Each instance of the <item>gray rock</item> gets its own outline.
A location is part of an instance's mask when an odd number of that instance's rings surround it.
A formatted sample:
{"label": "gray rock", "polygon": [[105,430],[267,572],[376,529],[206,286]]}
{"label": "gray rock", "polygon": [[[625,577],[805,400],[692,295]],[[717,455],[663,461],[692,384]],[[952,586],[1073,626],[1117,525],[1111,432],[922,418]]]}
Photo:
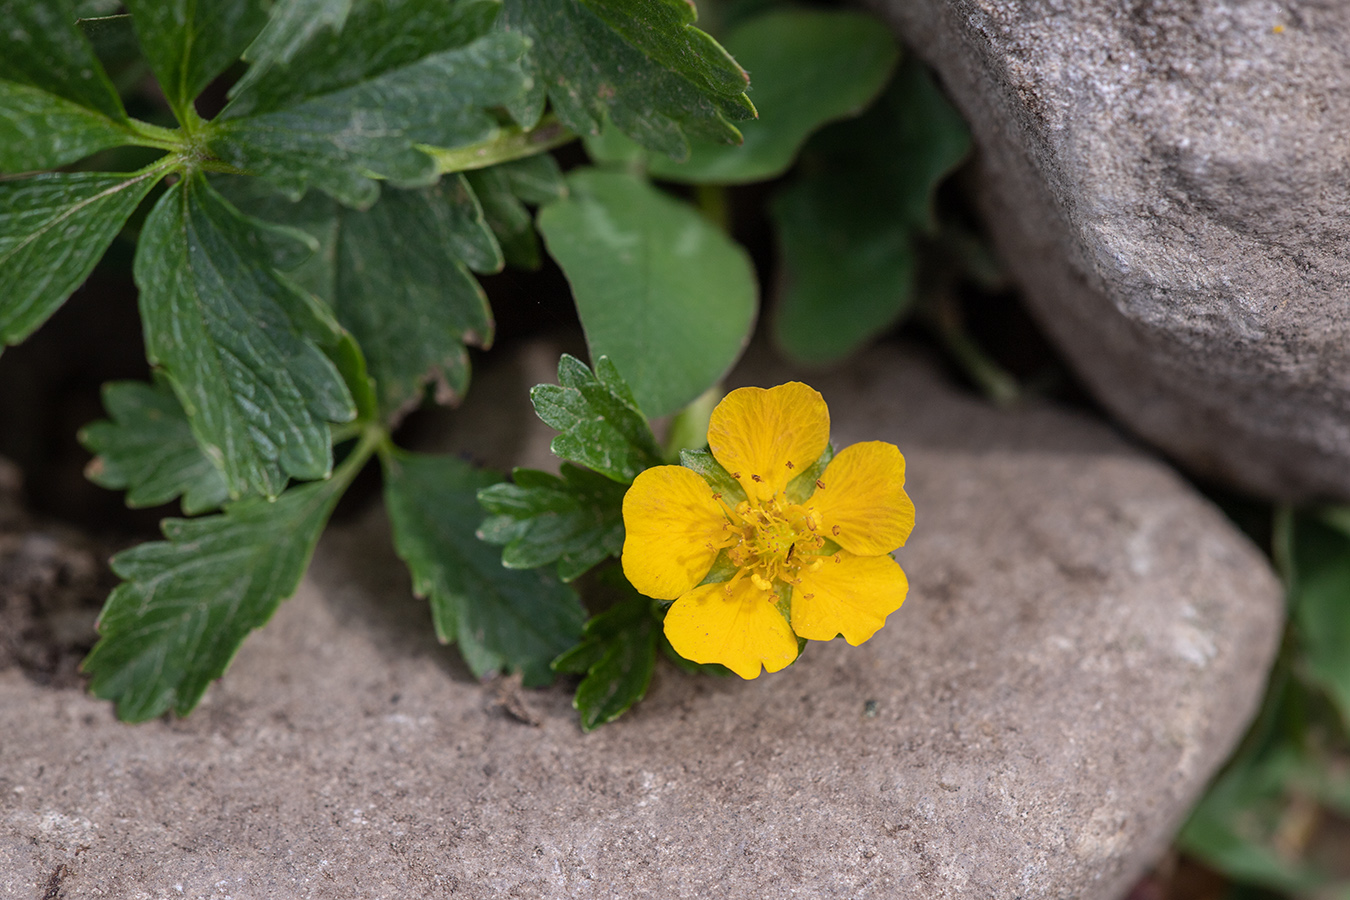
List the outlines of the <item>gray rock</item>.
{"label": "gray rock", "polygon": [[[108,706],[74,690],[38,686],[13,669],[0,673],[0,879],[0,896],[310,898],[637,898],[790,896],[856,898],[1116,898],[1154,860],[1255,709],[1283,619],[1279,588],[1258,552],[1185,483],[1096,424],[1046,407],[1001,413],[954,391],[914,357],[881,350],[838,375],[814,379],[832,407],[837,445],[880,437],[906,452],[919,526],[899,557],[913,581],[908,604],[866,645],[813,644],[794,667],[752,682],[689,676],[663,664],[645,703],[613,725],[583,736],[564,686],[514,697],[540,723],[534,728],[503,712],[510,683],[485,691],[432,636],[426,608],[412,598],[378,513],[326,535],[307,579],[188,720],[120,726]],[[485,377],[468,401],[501,410],[511,398],[484,392]],[[757,365],[739,377],[770,385],[784,375]]]}
{"label": "gray rock", "polygon": [[1087,0],[871,0],[941,77],[976,134],[987,185],[983,200],[998,245],[1040,321],[1100,400],[1130,427],[1197,473],[1273,498],[1350,497],[1350,179],[1345,176],[1350,136],[1339,123],[1350,121],[1350,4],[1178,0],[1129,4]]}

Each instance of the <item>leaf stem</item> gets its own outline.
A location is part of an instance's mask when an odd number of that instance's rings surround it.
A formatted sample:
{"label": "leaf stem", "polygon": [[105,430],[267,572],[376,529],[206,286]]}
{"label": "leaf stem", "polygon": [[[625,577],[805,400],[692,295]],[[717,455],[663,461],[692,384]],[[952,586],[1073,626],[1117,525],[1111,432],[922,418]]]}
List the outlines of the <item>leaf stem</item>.
{"label": "leaf stem", "polygon": [[129,119],[126,126],[127,131],[135,138],[135,145],[165,150],[172,152],[181,152],[189,146],[189,141],[180,129],[171,129],[158,126],[136,119]]}
{"label": "leaf stem", "polygon": [[364,422],[357,444],[348,455],[334,470],[332,479],[345,489],[378,449],[383,453],[383,448],[390,440],[388,430],[378,422]]}
{"label": "leaf stem", "polygon": [[576,135],[553,116],[548,114],[534,128],[527,130],[516,127],[504,128],[494,137],[488,140],[451,149],[439,148],[427,145],[417,145],[418,149],[432,156],[440,174],[479,169],[541,153],[576,139]]}

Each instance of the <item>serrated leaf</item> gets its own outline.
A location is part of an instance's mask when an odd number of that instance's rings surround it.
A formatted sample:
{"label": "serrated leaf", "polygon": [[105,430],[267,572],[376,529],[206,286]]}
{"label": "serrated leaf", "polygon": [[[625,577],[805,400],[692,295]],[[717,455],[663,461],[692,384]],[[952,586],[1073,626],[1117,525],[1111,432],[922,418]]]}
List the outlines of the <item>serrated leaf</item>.
{"label": "serrated leaf", "polygon": [[485,295],[468,268],[495,272],[503,266],[501,252],[467,181],[460,175],[450,175],[429,189],[412,191],[384,190],[378,203],[365,213],[351,210],[313,191],[295,204],[245,178],[222,186],[253,215],[305,231],[317,242],[320,251],[289,274],[329,303],[341,324],[357,338],[376,386],[381,416],[392,423],[420,402],[427,383],[436,384],[438,401],[452,403],[464,394],[469,382],[469,360],[465,343],[490,347],[494,327]]}
{"label": "serrated leaf", "polygon": [[501,670],[520,671],[527,686],[538,686],[552,682],[551,660],[576,643],[586,617],[574,593],[547,571],[503,568],[498,550],[474,536],[482,514],[476,493],[501,479],[496,474],[478,470],[456,458],[396,452],[384,458],[385,496],[393,528],[396,550],[412,572],[415,593],[430,600],[437,634],[443,643],[456,642],[466,662],[478,678]]}
{"label": "serrated leaf", "polygon": [[293,488],[273,502],[253,497],[228,506],[223,514],[188,520],[166,519],[162,526],[167,541],[147,543],[115,556],[111,566],[125,581],[113,591],[99,619],[100,639],[84,662],[94,695],[117,702],[118,716],[126,721],[144,721],[171,709],[184,716],[195,707],[211,681],[222,675],[249,632],[267,622],[281,601],[295,592],[324,526],[346,483],[338,479]]}
{"label": "serrated leaf", "polygon": [[541,155],[464,173],[481,205],[485,220],[496,237],[507,263],[518,268],[537,269],[542,261],[532,213],[524,204],[553,202],[566,196],[566,183],[552,155]]}
{"label": "serrated leaf", "polygon": [[[808,136],[830,121],[857,115],[875,99],[894,69],[899,53],[889,29],[873,16],[847,11],[788,9],[761,14],[740,25],[727,36],[727,48],[754,74],[755,82],[751,95],[760,114],[756,120],[742,124],[743,143],[738,147],[694,140],[688,160],[680,162],[658,155],[647,160],[648,172],[657,178],[694,183],[739,184],[774,178],[788,169]],[[613,136],[588,144],[597,158],[626,157],[632,152],[614,145]]]}
{"label": "serrated leaf", "polygon": [[930,229],[932,196],[941,180],[967,155],[970,144],[965,126],[918,63],[907,63],[873,110],[860,119],[826,129],[809,146],[799,181],[783,189],[769,204],[780,241],[780,296],[774,323],[775,338],[788,355],[805,362],[823,363],[840,359],[893,325],[912,305],[917,265],[912,235]]}
{"label": "serrated leaf", "polygon": [[238,58],[267,22],[268,4],[263,0],[124,0],[133,18],[138,39],[165,96],[180,122],[185,124],[197,118],[190,104],[208,84]]}
{"label": "serrated leaf", "polygon": [[201,451],[194,438],[186,416],[171,389],[161,378],[153,384],[127,381],[105,384],[102,393],[104,406],[111,419],[91,423],[80,432],[80,442],[96,456],[86,470],[87,477],[104,488],[127,490],[126,503],[132,508],[162,505],[181,495],[183,512],[191,516],[221,506],[229,496],[223,475]]}
{"label": "serrated leaf", "polygon": [[319,341],[333,343],[338,337],[316,308],[295,289],[277,277],[256,225],[241,215],[198,175],[176,183],[158,202],[145,222],[134,266],[149,360],[165,369],[203,450],[223,471],[232,494],[279,494],[288,475],[302,479],[322,478],[331,470],[330,422],[350,421],[355,415],[352,399],[333,365],[319,348]]}
{"label": "serrated leaf", "polygon": [[651,417],[670,414],[699,396],[726,373],[744,350],[756,315],[757,289],[752,265],[745,251],[688,205],[664,194],[639,178],[623,173],[580,169],[569,175],[570,197],[541,210],[537,223],[550,252],[568,277],[592,357],[609,356],[631,388],[640,408]]}
{"label": "serrated leaf", "polygon": [[118,95],[99,62],[89,42],[76,26],[75,10],[69,0],[0,0],[0,79],[31,86],[89,108],[115,121],[126,122],[126,115]]}
{"label": "serrated leaf", "polygon": [[527,79],[519,64],[527,45],[515,35],[492,34],[461,48],[438,53],[341,90],[310,97],[285,108],[222,121],[213,131],[210,146],[224,161],[265,178],[297,198],[311,183],[352,207],[368,208],[378,196],[378,177],[402,187],[432,185],[439,176],[435,162],[418,145],[449,148],[486,140],[500,129],[486,109],[506,104],[525,89]]}
{"label": "serrated leaf", "polygon": [[630,390],[611,362],[603,356],[597,360],[595,374],[575,357],[564,354],[559,361],[559,385],[538,385],[531,390],[531,399],[537,414],[546,423],[560,432],[549,445],[555,455],[600,473],[617,482],[630,483],[642,470],[662,463],[661,453],[645,417],[638,408]]}
{"label": "serrated leaf", "polygon": [[129,176],[97,173],[48,174],[13,182],[0,182],[0,285],[0,345],[14,345],[36,330],[86,278],[135,208],[158,180],[158,172],[144,172]]}
{"label": "serrated leaf", "polygon": [[352,9],[354,0],[279,0],[273,6],[267,25],[242,55],[250,64],[250,69],[234,88],[236,92],[244,90],[274,64],[290,62],[301,48],[314,39],[320,31],[326,29],[336,34],[341,32]]}
{"label": "serrated leaf", "polygon": [[621,577],[606,579],[623,591],[623,598],[611,608],[587,621],[581,643],[557,658],[553,664],[556,671],[584,674],[574,696],[573,707],[579,711],[581,728],[587,732],[613,721],[644,697],[653,674],[661,630],[660,623],[651,610],[651,600],[635,592]]}
{"label": "serrated leaf", "polygon": [[30,86],[0,80],[0,173],[14,173],[59,167],[104,149],[130,143],[130,136],[126,129],[92,109]]}
{"label": "serrated leaf", "polygon": [[634,46],[668,69],[711,92],[733,98],[744,93],[749,85],[749,77],[743,67],[710,35],[695,27],[698,15],[694,4],[685,0],[581,0],[585,5]]}
{"label": "serrated leaf", "polygon": [[627,486],[573,465],[563,463],[560,477],[536,470],[515,469],[512,483],[502,482],[479,491],[478,500],[492,516],[484,521],[478,535],[491,544],[504,545],[501,562],[509,568],[527,569],[557,563],[559,578],[568,583],[622,549],[624,534],[622,503]]}
{"label": "serrated leaf", "polygon": [[[688,155],[688,135],[731,143],[740,142],[740,132],[728,121],[753,117],[754,107],[743,93],[729,94],[708,88],[708,75],[726,65],[724,51],[711,55],[715,42],[697,38],[699,56],[680,65],[681,72],[697,73],[693,81],[651,58],[580,0],[505,0],[498,26],[504,30],[525,35],[533,41],[528,63],[533,85],[531,92],[509,107],[514,118],[527,128],[537,121],[547,97],[559,119],[577,134],[598,133],[605,118],[645,147],[681,159]],[[668,19],[669,9],[659,9],[664,21],[633,19],[628,3],[595,3],[610,18],[641,27],[644,20],[655,29],[643,43],[668,48],[672,58],[678,45],[689,42],[688,25]]]}

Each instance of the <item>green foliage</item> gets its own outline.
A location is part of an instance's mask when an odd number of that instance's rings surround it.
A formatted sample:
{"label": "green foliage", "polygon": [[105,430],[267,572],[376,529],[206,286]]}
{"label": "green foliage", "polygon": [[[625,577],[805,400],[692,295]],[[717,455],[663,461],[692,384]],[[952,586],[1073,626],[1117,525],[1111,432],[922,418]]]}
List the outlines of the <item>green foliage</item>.
{"label": "green foliage", "polygon": [[[788,169],[807,137],[827,122],[859,114],[885,85],[899,55],[889,29],[872,17],[853,12],[787,9],[755,16],[729,32],[726,47],[755,75],[756,87],[751,93],[760,117],[741,126],[743,144],[737,147],[694,141],[688,159],[682,162],[657,156],[644,161],[649,173],[658,178],[692,183],[741,184],[776,177]],[[587,143],[595,158],[613,162],[633,158],[641,149],[611,130]]]}
{"label": "green foliage", "polygon": [[127,143],[129,138],[126,128],[97,112],[54,94],[14,82],[0,81],[0,174],[52,168],[73,162],[97,151]]}
{"label": "green foliage", "polygon": [[74,6],[67,0],[0,0],[0,21],[5,24],[0,36],[0,80],[26,85],[87,108],[113,121],[126,122],[126,116],[121,100],[98,60],[90,43],[77,27]]}
{"label": "green foliage", "polygon": [[478,678],[501,670],[520,671],[527,686],[539,686],[552,681],[551,661],[577,641],[585,618],[575,594],[547,571],[505,569],[496,549],[478,540],[475,533],[482,516],[477,493],[498,481],[499,476],[476,469],[459,459],[398,452],[384,455],[385,497],[393,527],[396,549],[412,572],[415,593],[430,600],[437,634],[442,642],[457,642],[464,659]]}
{"label": "green foliage", "polygon": [[167,541],[144,544],[115,556],[111,566],[124,581],[109,598],[99,620],[100,640],[84,663],[94,695],[116,701],[119,717],[127,721],[144,721],[171,709],[184,716],[196,705],[211,681],[221,676],[250,631],[263,625],[298,585],[326,521],[350,478],[350,471],[342,477],[294,488],[273,502],[252,497],[227,506],[223,514],[190,520],[168,519],[161,525]]}
{"label": "green foliage", "polygon": [[552,452],[561,458],[581,465],[621,483],[630,483],[641,471],[662,462],[659,448],[643,413],[639,410],[628,386],[607,357],[599,356],[594,373],[574,357],[565,354],[560,360],[558,372],[559,385],[539,385],[531,390],[531,400],[540,419],[560,432],[550,444]]}
{"label": "green foliage", "polygon": [[478,536],[487,542],[504,546],[501,563],[509,568],[532,568],[557,563],[559,578],[569,583],[610,556],[618,555],[623,544],[622,502],[627,486],[573,465],[563,464],[560,477],[541,471],[517,468],[512,474],[513,483],[495,484],[479,492],[478,500],[492,516],[483,522]]}
{"label": "green foliage", "polygon": [[183,513],[193,515],[220,507],[229,496],[223,474],[200,450],[183,409],[162,377],[152,385],[139,382],[116,382],[103,386],[103,403],[112,420],[93,422],[81,431],[80,442],[96,456],[86,472],[94,482],[106,488],[127,490],[126,502],[129,507],[158,506],[181,496]]}
{"label": "green foliage", "polygon": [[482,207],[484,218],[499,242],[506,261],[510,265],[530,269],[537,269],[541,262],[539,243],[535,232],[533,216],[525,204],[547,204],[563,199],[567,194],[566,183],[557,164],[551,156],[540,155],[466,173],[469,182]]}
{"label": "green foliage", "polygon": [[584,675],[574,695],[573,707],[578,710],[582,729],[588,732],[617,718],[644,697],[652,676],[661,635],[660,621],[653,613],[651,600],[639,594],[615,570],[610,570],[611,576],[604,582],[621,596],[614,605],[587,621],[581,642],[555,660],[553,666],[557,671]]}
{"label": "green foliage", "polygon": [[887,328],[911,307],[918,263],[913,236],[932,229],[931,200],[937,185],[968,153],[970,141],[964,124],[919,65],[905,65],[876,106],[863,117],[823,131],[805,152],[802,176],[775,196],[771,208],[780,243],[781,292],[774,331],[779,345],[795,359],[817,363],[838,360]]}
{"label": "green foliage", "polygon": [[0,292],[0,344],[11,345],[23,340],[49,318],[85,279],[134,209],[155,184],[157,172],[149,171],[130,176],[94,173],[49,174],[12,182],[0,182],[0,273],[6,288]]}
{"label": "green foliage", "polygon": [[639,407],[650,416],[668,415],[694,399],[721,378],[744,350],[756,312],[756,287],[752,265],[746,253],[692,209],[636,177],[620,173],[583,169],[569,175],[570,198],[542,209],[538,223],[549,250],[568,276],[593,358],[608,355],[630,385]]}

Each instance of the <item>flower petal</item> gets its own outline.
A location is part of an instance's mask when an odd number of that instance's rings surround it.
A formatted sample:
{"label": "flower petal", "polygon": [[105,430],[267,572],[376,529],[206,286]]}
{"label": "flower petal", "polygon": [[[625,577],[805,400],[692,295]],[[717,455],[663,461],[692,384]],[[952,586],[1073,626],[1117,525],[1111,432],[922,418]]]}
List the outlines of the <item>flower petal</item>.
{"label": "flower petal", "polygon": [[734,390],[721,401],[711,415],[708,431],[710,450],[719,463],[736,477],[752,500],[766,500],[785,487],[791,478],[816,461],[828,446],[830,423],[828,409],[820,393],[800,382],[791,382],[769,389],[751,387]]}
{"label": "flower petal", "polygon": [[645,470],[638,475],[624,497],[623,514],[626,534],[622,554],[622,564],[625,575],[639,592],[658,599],[674,599],[692,588],[706,576],[719,551],[717,546],[726,536],[727,517],[706,481],[691,470],[678,466],[659,466]]}
{"label": "flower petal", "polygon": [[798,642],[787,622],[775,605],[772,594],[756,587],[747,578],[731,583],[716,583],[700,586],[680,597],[668,611],[664,624],[665,635],[678,654],[699,663],[720,663],[746,679],[758,678],[762,666],[770,672],[779,671],[794,661],[798,654]]}
{"label": "flower petal", "polygon": [[900,608],[907,594],[908,582],[903,570],[889,555],[873,556],[857,556],[846,551],[837,553],[838,562],[826,557],[821,568],[815,571],[803,571],[792,595],[791,625],[797,636],[814,640],[830,640],[840,633],[853,647],[862,644],[884,625],[886,617]]}
{"label": "flower petal", "polygon": [[863,556],[874,556],[887,553],[903,545],[914,527],[914,505],[904,490],[905,476],[905,460],[895,445],[878,441],[853,444],[834,456],[819,481],[819,487],[805,504],[817,513],[820,524],[820,534],[835,541],[844,549]]}

